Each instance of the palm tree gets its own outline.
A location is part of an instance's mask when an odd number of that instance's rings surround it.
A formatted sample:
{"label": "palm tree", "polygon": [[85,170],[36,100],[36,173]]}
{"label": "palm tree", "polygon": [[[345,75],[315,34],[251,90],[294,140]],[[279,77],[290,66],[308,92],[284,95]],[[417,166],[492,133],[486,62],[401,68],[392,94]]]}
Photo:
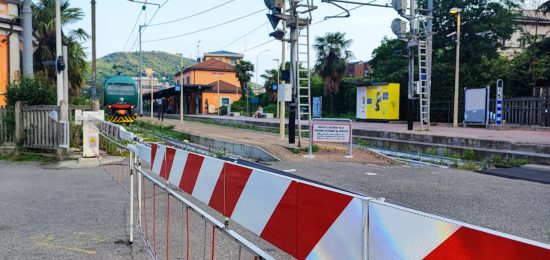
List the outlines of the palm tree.
{"label": "palm tree", "polygon": [[[48,61],[55,60],[56,41],[55,32],[55,0],[40,0],[34,3],[33,10],[33,26],[38,42],[38,47],[34,54],[34,65],[36,72],[46,75],[53,84],[56,79],[56,75],[55,68],[44,65],[43,62]],[[76,96],[86,83],[86,75],[89,69],[89,66],[86,60],[86,55],[81,44],[88,38],[88,34],[82,28],[68,31],[62,31],[63,45],[66,45],[68,50],[68,62],[67,67],[69,74],[69,86],[70,96]],[[61,15],[62,25],[72,24],[82,19],[84,15],[83,11],[79,8],[71,8],[68,0],[61,2]]]}
{"label": "palm tree", "polygon": [[339,32],[334,33],[327,33],[321,37],[317,37],[315,41],[314,47],[317,53],[317,61],[315,67],[315,71],[322,77],[324,84],[324,95],[329,97],[329,109],[331,114],[334,112],[334,97],[339,91],[340,83],[345,74],[347,59],[352,57],[352,53],[348,50],[353,40],[345,40],[345,33]]}
{"label": "palm tree", "polygon": [[260,76],[265,80],[264,83],[264,87],[269,97],[270,101],[271,102],[275,102],[277,99],[277,93],[274,89],[273,91],[272,85],[277,82],[279,70],[277,69],[269,69],[271,70],[266,70],[264,74]]}
{"label": "palm tree", "polygon": [[247,85],[250,81],[253,75],[251,72],[254,71],[254,66],[252,63],[243,60],[238,64],[235,66],[236,76],[238,79],[240,83],[242,89],[242,93],[248,93],[247,90]]}

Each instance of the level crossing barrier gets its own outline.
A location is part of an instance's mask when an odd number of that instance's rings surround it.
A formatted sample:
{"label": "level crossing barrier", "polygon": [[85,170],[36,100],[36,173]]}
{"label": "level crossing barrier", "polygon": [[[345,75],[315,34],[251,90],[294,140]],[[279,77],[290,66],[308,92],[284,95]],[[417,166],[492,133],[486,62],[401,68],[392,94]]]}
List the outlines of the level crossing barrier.
{"label": "level crossing barrier", "polygon": [[127,143],[130,140],[140,140],[123,128],[109,122],[96,120],[95,125],[101,137],[100,142],[100,152],[96,155],[101,166],[130,196],[128,219],[129,226],[130,242],[134,242],[134,228],[153,259],[264,259],[273,259],[272,257],[234,231],[226,228],[224,223],[194,204],[179,191],[170,186],[167,182],[152,174],[150,170],[142,167],[141,160],[134,151]]}
{"label": "level crossing barrier", "polygon": [[[261,258],[271,258],[267,254],[234,232],[231,228],[233,221],[297,259],[440,259],[444,258],[463,259],[550,259],[550,245],[463,223],[381,201],[365,196],[274,171],[199,154],[161,144],[137,142],[126,146],[135,163],[130,162],[137,175],[139,219],[138,226],[154,258],[174,258],[174,250],[187,256],[189,248],[203,248],[190,257],[216,257],[217,233],[223,233],[236,240],[239,247]],[[176,230],[194,230],[180,227],[188,219],[187,208],[204,218],[204,225],[194,225],[195,235],[184,235]],[[216,211],[226,219],[222,222],[198,207],[199,202],[211,210]],[[130,140],[136,140],[135,136],[123,132],[118,131],[118,137],[123,136]],[[182,213],[173,213],[179,207],[183,208]]]}

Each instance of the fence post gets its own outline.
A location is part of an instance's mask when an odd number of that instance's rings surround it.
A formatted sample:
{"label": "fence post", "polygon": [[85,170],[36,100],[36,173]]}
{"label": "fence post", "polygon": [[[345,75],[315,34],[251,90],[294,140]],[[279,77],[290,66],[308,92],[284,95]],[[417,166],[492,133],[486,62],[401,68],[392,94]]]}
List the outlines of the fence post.
{"label": "fence post", "polygon": [[100,107],[99,101],[98,100],[94,100],[93,102],[92,100],[91,107],[92,111],[98,111]]}
{"label": "fence post", "polygon": [[14,142],[17,143],[19,142],[23,135],[23,128],[21,124],[22,122],[21,103],[21,101],[17,101],[15,104],[15,112],[14,110],[15,116],[15,138]]}
{"label": "fence post", "polygon": [[[63,141],[59,138],[64,135],[65,131],[62,130],[64,129],[60,129],[59,126],[62,122],[67,122],[68,120],[68,106],[67,101],[63,100],[61,100],[59,104],[59,108],[58,125],[57,130],[58,128],[56,139],[58,140],[58,144]],[[68,153],[68,149],[59,147],[58,146],[56,155],[58,160],[63,160],[64,155]]]}

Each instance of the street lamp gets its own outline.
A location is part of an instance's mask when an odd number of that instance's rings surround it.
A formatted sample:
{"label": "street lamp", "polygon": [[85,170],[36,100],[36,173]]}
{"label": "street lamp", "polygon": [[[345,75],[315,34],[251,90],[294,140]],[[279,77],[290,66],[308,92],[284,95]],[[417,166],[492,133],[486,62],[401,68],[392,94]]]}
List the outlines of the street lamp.
{"label": "street lamp", "polygon": [[265,50],[257,54],[256,66],[255,71],[256,69],[256,84],[258,84],[258,70],[259,72],[258,64],[259,56],[264,53],[269,51],[270,50]]}
{"label": "street lamp", "polygon": [[462,11],[462,9],[458,8],[453,8],[448,12],[452,15],[456,15],[457,19],[456,44],[456,53],[455,76],[455,80],[454,99],[453,122],[453,127],[458,127],[458,113],[459,91],[459,66],[460,44],[460,19]]}
{"label": "street lamp", "polygon": [[[278,59],[274,59],[272,60],[277,62],[277,97],[278,95],[278,94],[280,86],[280,79],[279,75],[280,71],[280,60]],[[279,102],[277,99],[277,110],[276,117],[279,117],[280,108],[279,106]]]}

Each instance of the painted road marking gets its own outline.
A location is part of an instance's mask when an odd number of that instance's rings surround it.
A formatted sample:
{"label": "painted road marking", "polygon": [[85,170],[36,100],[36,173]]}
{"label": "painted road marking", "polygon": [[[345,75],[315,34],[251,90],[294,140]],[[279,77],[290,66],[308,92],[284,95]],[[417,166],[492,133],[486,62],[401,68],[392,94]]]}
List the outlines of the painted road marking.
{"label": "painted road marking", "polygon": [[369,176],[374,176],[379,175],[377,173],[369,172],[364,173]]}
{"label": "painted road marking", "polygon": [[296,169],[288,169],[286,170],[282,170],[285,172],[296,172]]}

